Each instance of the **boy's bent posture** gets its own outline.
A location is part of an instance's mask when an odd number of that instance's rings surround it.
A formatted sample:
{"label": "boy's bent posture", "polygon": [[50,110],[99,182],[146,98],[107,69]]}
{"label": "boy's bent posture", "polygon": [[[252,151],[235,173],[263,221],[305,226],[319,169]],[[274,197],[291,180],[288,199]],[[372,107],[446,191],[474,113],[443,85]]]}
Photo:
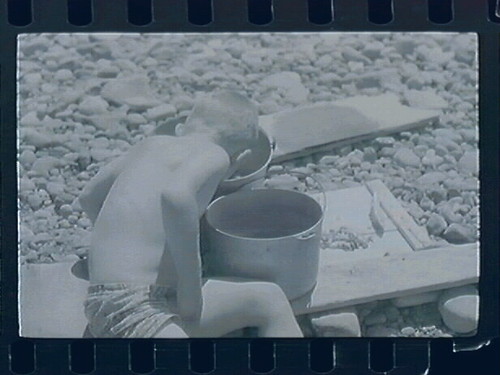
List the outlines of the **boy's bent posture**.
{"label": "boy's bent posture", "polygon": [[199,220],[213,196],[220,182],[237,170],[239,162],[249,154],[252,143],[257,137],[257,111],[254,105],[243,96],[230,92],[223,92],[197,103],[185,124],[175,129],[179,137],[155,136],[147,139],[135,146],[124,156],[102,169],[85,189],[80,199],[82,206],[94,224],[91,247],[89,254],[89,279],[91,284],[85,306],[85,312],[89,320],[88,331],[97,337],[216,337],[244,327],[258,327],[260,336],[275,337],[298,337],[302,336],[286,297],[277,285],[265,282],[245,282],[211,279],[202,286],[199,244]]}

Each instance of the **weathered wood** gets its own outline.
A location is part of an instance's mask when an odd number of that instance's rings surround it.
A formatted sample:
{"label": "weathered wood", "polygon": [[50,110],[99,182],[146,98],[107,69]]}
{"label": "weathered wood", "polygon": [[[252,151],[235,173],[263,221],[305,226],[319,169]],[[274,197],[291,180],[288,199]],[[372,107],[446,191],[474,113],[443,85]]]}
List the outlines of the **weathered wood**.
{"label": "weathered wood", "polygon": [[386,213],[396,226],[399,231],[414,250],[420,250],[435,247],[434,243],[429,236],[426,229],[418,225],[413,219],[389,190],[382,181],[378,180],[367,181],[366,186],[372,194],[376,193],[379,199],[381,206]]}
{"label": "weathered wood", "polygon": [[329,310],[368,302],[405,296],[444,289],[478,282],[479,276],[479,248],[477,243],[457,246],[452,246],[419,252],[414,252],[384,256],[374,259],[338,262],[333,253],[326,249],[321,252],[319,277],[317,285],[311,294],[293,302],[294,312],[298,315]]}
{"label": "weathered wood", "polygon": [[440,111],[415,109],[400,104],[398,97],[392,94],[385,94],[378,96],[358,96],[330,103],[324,103],[306,106],[265,116],[260,116],[260,125],[272,136],[276,143],[273,161],[278,162],[297,157],[301,157],[312,153],[337,147],[367,139],[429,125],[437,121]]}

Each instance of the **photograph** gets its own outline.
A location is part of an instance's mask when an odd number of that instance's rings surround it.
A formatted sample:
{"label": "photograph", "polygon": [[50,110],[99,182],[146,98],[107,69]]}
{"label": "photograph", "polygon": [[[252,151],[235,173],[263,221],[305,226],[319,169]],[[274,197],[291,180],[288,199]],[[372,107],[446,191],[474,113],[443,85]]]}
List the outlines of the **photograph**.
{"label": "photograph", "polygon": [[19,336],[35,338],[227,338],[402,337],[423,338],[475,336],[479,321],[479,198],[478,38],[476,33],[413,32],[97,33],[25,33],[17,36],[17,124]]}

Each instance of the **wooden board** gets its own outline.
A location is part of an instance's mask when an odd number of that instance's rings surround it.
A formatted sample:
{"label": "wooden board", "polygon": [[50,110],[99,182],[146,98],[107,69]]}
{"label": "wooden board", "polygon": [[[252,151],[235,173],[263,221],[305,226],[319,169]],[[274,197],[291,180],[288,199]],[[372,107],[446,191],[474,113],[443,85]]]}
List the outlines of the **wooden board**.
{"label": "wooden board", "polygon": [[389,190],[381,180],[373,180],[366,183],[367,188],[372,194],[376,193],[380,202],[382,208],[396,226],[399,231],[414,250],[420,250],[435,247],[434,243],[429,236],[426,228],[419,226],[413,219]]}
{"label": "wooden board", "polygon": [[321,251],[319,276],[317,285],[312,294],[292,302],[296,315],[328,310],[374,301],[411,295],[465,285],[478,282],[479,276],[479,251],[477,243],[457,246],[452,246],[411,253],[390,255],[361,261],[357,260],[350,262],[338,262],[333,254],[326,250]]}
{"label": "wooden board", "polygon": [[432,124],[437,121],[440,111],[416,109],[400,104],[398,97],[392,93],[378,96],[358,96],[330,103],[325,103],[306,106],[265,116],[260,116],[260,124],[273,138],[276,144],[276,149],[273,156],[273,161],[278,162],[289,159],[303,156],[326,149],[380,136],[403,131]]}

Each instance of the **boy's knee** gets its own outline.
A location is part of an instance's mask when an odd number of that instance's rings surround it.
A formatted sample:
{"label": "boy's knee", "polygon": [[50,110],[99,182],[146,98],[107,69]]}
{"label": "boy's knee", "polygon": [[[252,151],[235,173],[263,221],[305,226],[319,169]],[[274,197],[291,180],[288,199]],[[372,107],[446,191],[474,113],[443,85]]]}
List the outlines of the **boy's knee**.
{"label": "boy's knee", "polygon": [[281,288],[277,284],[269,282],[256,282],[249,285],[250,289],[250,295],[251,303],[254,303],[256,307],[266,309],[274,308],[278,308],[284,304],[288,303],[286,296]]}

